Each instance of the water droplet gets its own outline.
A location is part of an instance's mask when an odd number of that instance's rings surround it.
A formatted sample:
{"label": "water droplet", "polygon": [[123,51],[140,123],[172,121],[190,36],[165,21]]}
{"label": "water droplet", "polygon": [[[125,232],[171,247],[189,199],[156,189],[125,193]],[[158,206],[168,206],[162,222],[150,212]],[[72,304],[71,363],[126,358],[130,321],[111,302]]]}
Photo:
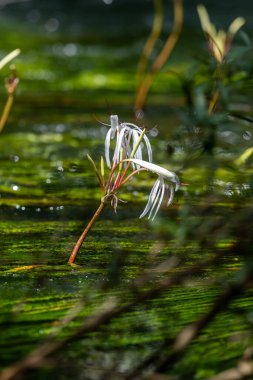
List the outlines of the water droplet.
{"label": "water droplet", "polygon": [[27,20],[32,23],[37,23],[39,21],[41,14],[40,16],[40,11],[36,9],[33,9],[27,13]]}
{"label": "water droplet", "polygon": [[72,43],[71,43],[64,45],[63,51],[66,56],[75,56],[77,53],[77,45]]}
{"label": "water droplet", "polygon": [[11,155],[10,158],[10,160],[14,162],[18,162],[20,160],[19,156],[15,155]]}
{"label": "water droplet", "polygon": [[49,32],[51,33],[57,31],[57,30],[59,27],[59,20],[55,18],[52,18],[48,20],[47,21],[45,24],[45,29]]}
{"label": "water droplet", "polygon": [[62,124],[60,124],[56,125],[56,129],[55,127],[56,132],[61,133],[65,131],[66,129],[66,125]]}
{"label": "water droplet", "polygon": [[135,111],[135,115],[137,119],[143,119],[145,115],[143,110],[140,109]]}
{"label": "water droplet", "polygon": [[155,127],[151,129],[149,133],[150,133],[150,136],[155,137],[158,135],[158,129]]}

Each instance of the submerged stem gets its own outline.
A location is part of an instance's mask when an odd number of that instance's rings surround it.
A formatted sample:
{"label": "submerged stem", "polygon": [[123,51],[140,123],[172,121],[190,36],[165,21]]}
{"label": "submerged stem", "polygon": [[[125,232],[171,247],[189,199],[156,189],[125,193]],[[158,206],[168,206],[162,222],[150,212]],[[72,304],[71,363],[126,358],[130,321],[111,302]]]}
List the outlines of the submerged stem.
{"label": "submerged stem", "polygon": [[104,201],[102,200],[100,205],[96,211],[92,218],[86,227],[76,243],[70,256],[68,262],[68,264],[73,264],[78,253],[82,245],[82,244],[86,237],[89,231],[99,216],[103,209],[104,209],[105,205]]}

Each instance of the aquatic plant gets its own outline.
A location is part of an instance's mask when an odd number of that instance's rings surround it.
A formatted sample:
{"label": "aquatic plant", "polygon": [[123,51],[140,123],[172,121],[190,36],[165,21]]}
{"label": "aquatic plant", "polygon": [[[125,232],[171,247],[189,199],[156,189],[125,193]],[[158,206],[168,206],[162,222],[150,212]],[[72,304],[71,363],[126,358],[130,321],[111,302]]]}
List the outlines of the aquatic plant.
{"label": "aquatic plant", "polygon": [[201,24],[202,29],[206,35],[208,40],[208,46],[211,53],[218,63],[223,63],[225,58],[231,47],[233,38],[240,28],[245,24],[245,20],[241,17],[237,17],[230,25],[227,32],[223,30],[217,30],[214,24],[210,21],[208,13],[206,9],[203,5],[198,5],[197,9],[199,16]]}
{"label": "aquatic plant", "polygon": [[[0,132],[2,131],[6,123],[10,113],[13,104],[14,98],[14,96],[19,80],[16,75],[15,67],[11,65],[11,75],[6,79],[5,86],[7,91],[8,97],[1,115],[0,120]],[[10,53],[0,60],[0,70],[20,54],[20,49],[16,49]]]}
{"label": "aquatic plant", "polygon": [[208,13],[205,7],[201,3],[197,8],[201,26],[207,38],[209,51],[214,59],[216,60],[216,66],[214,76],[216,83],[216,87],[212,92],[211,101],[210,99],[208,110],[209,114],[215,110],[218,98],[220,95],[219,84],[223,79],[224,74],[221,67],[226,61],[227,55],[231,49],[234,37],[241,27],[245,24],[245,20],[241,17],[237,17],[230,25],[227,32],[223,30],[217,30],[214,24],[210,21]]}
{"label": "aquatic plant", "polygon": [[[67,263],[72,264],[75,260],[77,254],[90,229],[100,215],[106,204],[110,203],[116,212],[119,200],[118,194],[119,190],[135,175],[144,170],[155,173],[158,177],[150,193],[146,207],[140,216],[140,219],[149,213],[148,218],[154,219],[162,203],[166,190],[168,190],[168,197],[167,206],[169,206],[173,200],[174,192],[178,190],[180,184],[178,176],[174,173],[162,167],[152,163],[152,149],[148,138],[145,133],[145,130],[132,123],[120,123],[117,115],[111,115],[111,123],[105,139],[105,156],[107,165],[110,170],[107,181],[105,178],[105,171],[104,158],[101,156],[100,171],[91,157],[87,156],[92,165],[99,182],[102,192],[101,202],[98,208],[77,242]],[[144,147],[145,145],[149,161],[142,160]],[[110,156],[111,139],[115,141],[112,158]]]}
{"label": "aquatic plant", "polygon": [[162,24],[163,12],[162,1],[158,0],[154,0],[154,6],[155,14],[151,33],[144,47],[137,69],[137,87],[135,103],[134,107],[136,112],[137,118],[141,114],[147,99],[148,93],[153,82],[155,76],[163,67],[168,60],[181,34],[183,23],[183,0],[173,0],[174,19],[172,31],[167,38],[161,50],[154,60],[150,69],[147,69],[148,63],[162,29]]}
{"label": "aquatic plant", "polygon": [[202,4],[197,7],[200,20],[200,24],[207,40],[206,49],[197,55],[192,63],[184,73],[178,72],[173,72],[181,82],[181,88],[185,98],[186,107],[179,109],[183,123],[175,132],[176,145],[183,148],[188,166],[190,157],[195,160],[198,155],[205,154],[207,159],[206,164],[212,166],[215,160],[225,154],[232,154],[231,147],[235,153],[238,148],[240,136],[248,131],[247,123],[252,123],[252,103],[248,95],[247,88],[252,76],[252,42],[245,32],[241,29],[246,21],[242,17],[238,17],[232,22],[227,31],[217,29],[211,22],[207,10]]}

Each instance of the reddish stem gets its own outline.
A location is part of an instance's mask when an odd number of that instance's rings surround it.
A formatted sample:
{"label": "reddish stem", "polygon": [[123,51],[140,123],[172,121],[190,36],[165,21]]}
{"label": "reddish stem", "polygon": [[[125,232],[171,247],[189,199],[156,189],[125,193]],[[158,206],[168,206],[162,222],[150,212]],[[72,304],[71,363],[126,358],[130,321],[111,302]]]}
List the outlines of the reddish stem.
{"label": "reddish stem", "polygon": [[128,175],[125,179],[125,181],[124,179],[123,181],[121,177],[121,181],[118,187],[117,185],[114,190],[117,190],[119,186],[120,187],[124,185],[124,184],[128,182],[129,179],[133,176],[137,174],[141,171],[148,170],[145,168],[141,168],[137,169],[133,172]]}
{"label": "reddish stem", "polygon": [[104,208],[105,207],[105,203],[102,201],[100,205],[96,211],[92,218],[86,227],[75,245],[71,254],[68,261],[68,264],[73,264],[78,253],[81,247],[83,242],[92,226],[95,222]]}
{"label": "reddish stem", "polygon": [[6,123],[9,116],[9,114],[11,110],[14,98],[14,96],[12,92],[10,95],[9,93],[7,100],[2,114],[0,118],[0,132],[1,132],[3,128]]}

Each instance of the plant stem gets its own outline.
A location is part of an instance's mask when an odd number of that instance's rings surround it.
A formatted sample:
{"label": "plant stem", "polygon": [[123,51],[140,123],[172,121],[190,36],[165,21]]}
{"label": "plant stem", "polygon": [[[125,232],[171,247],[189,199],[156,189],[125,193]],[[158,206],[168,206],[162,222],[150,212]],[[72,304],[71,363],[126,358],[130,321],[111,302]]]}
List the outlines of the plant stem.
{"label": "plant stem", "polygon": [[208,113],[210,114],[214,112],[216,107],[219,96],[219,92],[217,88],[212,96],[210,103],[209,102]]}
{"label": "plant stem", "polygon": [[137,90],[136,98],[135,103],[135,110],[142,110],[145,104],[148,93],[154,79],[155,74],[160,71],[168,59],[172,52],[178,40],[181,33],[183,21],[183,0],[173,0],[174,8],[174,19],[173,28],[171,33],[167,39],[161,51],[155,60],[150,70],[143,79]]}
{"label": "plant stem", "polygon": [[71,254],[68,261],[68,264],[73,264],[78,253],[82,245],[82,244],[86,237],[89,231],[97,219],[104,208],[105,206],[105,204],[102,200],[100,205],[94,214],[92,218],[86,227],[75,245]]}
{"label": "plant stem", "polygon": [[150,36],[148,38],[143,50],[138,64],[137,71],[137,82],[138,86],[140,85],[144,77],[146,68],[147,68],[149,59],[154,49],[155,44],[157,41],[160,35],[162,30],[163,8],[163,4],[162,0],[154,0],[154,17],[152,29]]}
{"label": "plant stem", "polygon": [[13,94],[9,94],[3,111],[0,121],[0,132],[1,132],[3,128],[6,123],[7,120],[13,103],[14,97],[14,95]]}

